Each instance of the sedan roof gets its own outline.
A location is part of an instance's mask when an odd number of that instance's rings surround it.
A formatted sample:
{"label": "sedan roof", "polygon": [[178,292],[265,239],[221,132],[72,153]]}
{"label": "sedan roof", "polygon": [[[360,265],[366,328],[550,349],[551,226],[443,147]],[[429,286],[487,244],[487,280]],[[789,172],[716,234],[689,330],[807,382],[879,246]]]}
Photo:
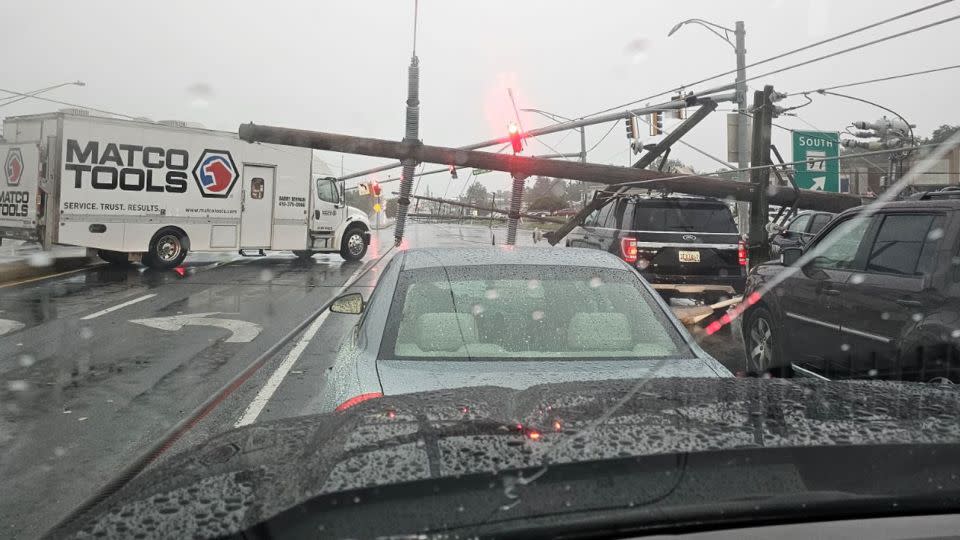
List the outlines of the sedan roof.
{"label": "sedan roof", "polygon": [[410,249],[402,253],[402,266],[404,270],[438,267],[499,265],[518,265],[592,267],[622,270],[626,268],[623,262],[614,255],[600,250],[576,248],[547,248],[504,246],[490,246],[488,247],[454,248],[424,248]]}

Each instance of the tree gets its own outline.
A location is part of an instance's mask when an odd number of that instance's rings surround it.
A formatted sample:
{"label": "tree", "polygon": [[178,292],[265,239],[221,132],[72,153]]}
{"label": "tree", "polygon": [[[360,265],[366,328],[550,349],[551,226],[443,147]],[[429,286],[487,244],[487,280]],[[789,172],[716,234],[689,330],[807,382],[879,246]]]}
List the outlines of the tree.
{"label": "tree", "polygon": [[960,126],[955,126],[944,124],[934,130],[930,138],[924,140],[923,142],[927,144],[939,144],[945,141],[955,134],[960,128]]}
{"label": "tree", "polygon": [[489,193],[483,185],[476,181],[468,187],[463,197],[461,197],[461,201],[470,204],[481,206],[490,206],[491,202]]}
{"label": "tree", "polygon": [[551,194],[547,194],[538,198],[531,200],[527,211],[542,211],[553,212],[567,207],[568,203],[562,198]]}

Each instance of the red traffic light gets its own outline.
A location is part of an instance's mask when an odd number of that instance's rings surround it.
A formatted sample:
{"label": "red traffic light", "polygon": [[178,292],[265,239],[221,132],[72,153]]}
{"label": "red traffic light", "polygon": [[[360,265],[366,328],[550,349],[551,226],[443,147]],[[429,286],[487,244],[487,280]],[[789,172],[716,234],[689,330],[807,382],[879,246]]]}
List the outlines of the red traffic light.
{"label": "red traffic light", "polygon": [[374,196],[378,197],[380,196],[382,191],[381,188],[380,184],[377,182],[372,182],[370,185],[370,193]]}
{"label": "red traffic light", "polygon": [[508,127],[508,131],[509,137],[514,153],[519,153],[523,150],[523,146],[522,135],[517,125],[511,122]]}

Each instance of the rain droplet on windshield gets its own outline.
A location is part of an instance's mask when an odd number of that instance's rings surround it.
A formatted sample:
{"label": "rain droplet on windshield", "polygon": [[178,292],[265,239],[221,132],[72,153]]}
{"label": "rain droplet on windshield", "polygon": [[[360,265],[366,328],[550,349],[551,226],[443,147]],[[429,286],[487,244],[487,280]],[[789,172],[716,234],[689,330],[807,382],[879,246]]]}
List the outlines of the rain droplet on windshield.
{"label": "rain droplet on windshield", "polygon": [[868,376],[872,377],[876,377],[878,374],[878,370],[876,369],[872,369],[868,370]]}
{"label": "rain droplet on windshield", "polygon": [[850,350],[850,345],[846,343],[843,343],[841,346],[841,350],[845,352]]}
{"label": "rain droplet on windshield", "polygon": [[944,236],[944,232],[942,228],[934,228],[928,233],[927,240],[938,240]]}
{"label": "rain droplet on windshield", "polygon": [[539,310],[537,310],[532,312],[531,316],[533,320],[537,321],[542,320],[544,316],[544,312]]}
{"label": "rain droplet on windshield", "polygon": [[917,322],[921,321],[923,317],[922,314],[918,313],[915,313],[911,315],[911,319],[915,322]]}
{"label": "rain droplet on windshield", "polygon": [[49,266],[53,263],[53,259],[51,255],[47,252],[43,251],[38,251],[38,252],[31,254],[28,259],[28,265],[35,267],[44,267]]}
{"label": "rain droplet on windshield", "polygon": [[595,288],[600,287],[603,283],[602,279],[598,276],[595,276],[590,279],[589,284],[590,288]]}
{"label": "rain droplet on windshield", "polygon": [[485,298],[489,300],[493,300],[497,299],[499,295],[497,290],[495,289],[489,289],[485,291]]}
{"label": "rain droplet on windshield", "polygon": [[531,290],[537,289],[541,286],[541,282],[536,279],[532,279],[527,282],[527,288]]}
{"label": "rain droplet on windshield", "polygon": [[882,320],[889,320],[890,316],[891,315],[887,312],[882,312],[880,316]]}
{"label": "rain droplet on windshield", "polygon": [[850,278],[850,282],[854,285],[863,283],[864,279],[865,279],[863,274],[855,273]]}
{"label": "rain droplet on windshield", "polygon": [[91,339],[93,336],[93,330],[89,327],[82,327],[79,332],[79,335],[82,339],[87,340]]}
{"label": "rain droplet on windshield", "polygon": [[26,368],[32,366],[35,362],[35,358],[28,354],[23,354],[18,357],[18,362],[20,366]]}
{"label": "rain droplet on windshield", "polygon": [[260,280],[266,282],[271,281],[273,277],[273,273],[268,269],[265,269],[260,272]]}
{"label": "rain droplet on windshield", "polygon": [[10,391],[16,392],[20,392],[25,391],[29,389],[29,385],[27,381],[21,380],[13,380],[8,382],[7,386]]}

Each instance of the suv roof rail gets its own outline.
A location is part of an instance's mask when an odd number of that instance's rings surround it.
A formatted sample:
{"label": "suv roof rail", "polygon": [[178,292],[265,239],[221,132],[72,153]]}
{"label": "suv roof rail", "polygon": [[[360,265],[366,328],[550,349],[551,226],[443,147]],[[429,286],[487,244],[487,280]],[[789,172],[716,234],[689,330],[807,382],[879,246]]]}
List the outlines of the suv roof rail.
{"label": "suv roof rail", "polygon": [[960,186],[947,186],[937,191],[923,191],[913,194],[906,198],[909,200],[920,200],[943,199],[956,199],[960,198]]}

